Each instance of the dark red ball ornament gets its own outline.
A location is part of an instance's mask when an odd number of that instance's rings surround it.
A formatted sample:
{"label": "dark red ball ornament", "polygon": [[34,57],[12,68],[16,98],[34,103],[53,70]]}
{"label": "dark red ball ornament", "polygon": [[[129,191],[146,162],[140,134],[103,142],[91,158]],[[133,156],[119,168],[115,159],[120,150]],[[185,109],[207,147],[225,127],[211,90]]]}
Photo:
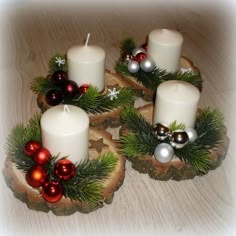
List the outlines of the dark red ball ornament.
{"label": "dark red ball ornament", "polygon": [[53,89],[49,90],[46,94],[46,100],[47,104],[51,106],[55,106],[61,103],[62,101],[62,93],[57,89]]}
{"label": "dark red ball ornament", "polygon": [[62,92],[64,96],[73,97],[79,94],[79,88],[76,82],[75,82],[71,80],[67,80],[63,83],[62,88]]}
{"label": "dark red ball ornament", "polygon": [[24,153],[28,156],[32,156],[41,148],[41,144],[39,142],[34,140],[31,140],[27,142],[24,146]]}
{"label": "dark red ball ornament", "polygon": [[143,43],[145,44],[141,45],[142,48],[146,51],[147,51],[148,47],[147,43]]}
{"label": "dark red ball ornament", "polygon": [[135,56],[135,61],[139,62],[140,63],[143,59],[147,57],[148,56],[144,53],[141,52],[139,53]]}
{"label": "dark red ball ornament", "polygon": [[25,178],[28,184],[33,187],[39,187],[45,182],[47,177],[47,173],[45,169],[42,166],[36,165],[32,167],[27,171]]}
{"label": "dark red ball ornament", "polygon": [[63,194],[63,188],[61,184],[58,181],[54,180],[53,181],[47,182],[46,182],[43,184],[41,193],[43,198],[47,201],[51,203],[54,203],[58,201],[62,198]]}
{"label": "dark red ball ornament", "polygon": [[34,154],[33,159],[37,164],[42,165],[46,164],[50,159],[51,157],[50,151],[49,153],[48,149],[44,148],[41,148]]}
{"label": "dark red ball ornament", "polygon": [[65,72],[63,71],[58,71],[54,72],[51,78],[52,82],[57,85],[64,83],[67,79],[67,76]]}
{"label": "dark red ball ornament", "polygon": [[76,173],[76,169],[74,164],[70,161],[67,159],[61,159],[55,164],[54,168],[54,172],[57,177],[61,180],[68,180],[72,178],[73,178]]}
{"label": "dark red ball ornament", "polygon": [[86,93],[89,88],[89,84],[82,84],[84,85],[80,86],[79,90],[81,94],[82,94]]}

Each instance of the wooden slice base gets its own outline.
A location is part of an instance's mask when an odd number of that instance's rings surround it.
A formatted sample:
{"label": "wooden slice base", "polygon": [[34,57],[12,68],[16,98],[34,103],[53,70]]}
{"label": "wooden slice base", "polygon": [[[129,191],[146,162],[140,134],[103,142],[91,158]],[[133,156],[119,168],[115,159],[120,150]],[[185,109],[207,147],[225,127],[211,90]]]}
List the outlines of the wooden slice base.
{"label": "wooden slice base", "polygon": [[[94,127],[101,128],[114,127],[118,127],[120,124],[120,114],[122,109],[123,108],[119,107],[111,111],[102,113],[103,114],[89,114],[90,120],[90,125]],[[115,73],[111,73],[110,71],[106,70],[105,75],[105,81],[106,87],[104,91],[104,94],[108,89],[115,88],[119,88],[128,87],[127,83],[119,78],[121,77]],[[39,94],[37,98],[37,102],[39,109],[40,107],[41,112],[44,112],[52,106],[48,105],[45,99],[45,94]]]}
{"label": "wooden slice base", "polygon": [[64,197],[59,201],[55,203],[50,203],[45,201],[40,195],[38,189],[33,188],[26,183],[24,173],[16,168],[14,163],[12,163],[8,156],[5,162],[5,167],[3,171],[4,176],[7,184],[14,194],[16,198],[27,204],[28,208],[38,211],[48,212],[51,211],[56,215],[70,215],[77,211],[84,213],[88,213],[93,211],[99,208],[103,207],[104,203],[110,204],[112,202],[114,193],[122,184],[124,180],[125,174],[125,158],[118,154],[118,150],[115,143],[112,139],[111,135],[105,131],[99,131],[93,128],[91,128],[89,133],[90,137],[89,158],[92,159],[96,158],[98,155],[103,154],[109,152],[114,152],[119,159],[117,164],[114,170],[111,174],[103,183],[104,187],[103,196],[103,201],[94,207],[88,205],[79,201],[72,201],[69,199]]}
{"label": "wooden slice base", "polygon": [[[152,178],[158,180],[163,180],[165,181],[171,179],[179,181],[182,180],[191,179],[196,176],[200,176],[204,173],[195,171],[191,166],[186,164],[178,159],[179,158],[174,158],[171,162],[163,164],[159,162],[152,156],[144,156],[137,158],[128,158],[132,163],[132,168],[142,173],[148,174]],[[229,144],[229,139],[225,134],[222,138],[222,143],[215,150],[211,150],[210,156],[213,161],[213,164],[211,170],[215,169],[220,166],[225,157],[226,156]],[[148,104],[138,109],[141,114],[146,118],[146,120],[152,123],[153,111],[153,104]]]}
{"label": "wooden slice base", "polygon": [[[145,87],[140,83],[133,77],[125,76],[121,74],[119,74],[120,77],[122,81],[126,84],[127,84],[127,87],[130,87],[134,89],[138,97],[142,97],[144,100],[149,101],[153,101],[154,93],[153,95],[153,90],[150,89]],[[190,69],[194,71],[198,72],[199,70],[193,63],[191,60],[186,57],[182,56],[181,55],[180,62],[180,68],[183,69]]]}

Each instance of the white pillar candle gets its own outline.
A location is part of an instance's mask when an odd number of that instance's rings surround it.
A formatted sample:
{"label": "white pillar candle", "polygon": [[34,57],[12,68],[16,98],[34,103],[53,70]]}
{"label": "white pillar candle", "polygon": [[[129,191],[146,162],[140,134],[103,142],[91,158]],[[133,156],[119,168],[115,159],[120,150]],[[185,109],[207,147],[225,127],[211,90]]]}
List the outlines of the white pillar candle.
{"label": "white pillar candle", "polygon": [[66,156],[74,163],[79,162],[88,158],[88,138],[89,122],[89,118],[85,111],[75,106],[69,105],[59,105],[51,108],[46,111],[42,116],[40,121],[41,129],[42,145],[49,150],[52,155],[56,155],[60,153],[60,157]]}
{"label": "white pillar candle", "polygon": [[177,121],[178,124],[182,123],[186,125],[186,127],[194,127],[197,113],[200,96],[200,92],[196,87],[189,83],[182,81],[174,80],[164,82],[157,88],[156,97],[155,107],[154,111],[153,124],[160,123],[164,125],[169,126],[172,122]]}
{"label": "white pillar candle", "polygon": [[100,92],[104,90],[105,84],[105,51],[101,47],[95,46],[88,46],[89,33],[86,42],[85,46],[74,46],[69,49],[67,53],[68,75],[69,79],[75,81],[80,87],[84,84],[90,84],[98,88]]}
{"label": "white pillar candle", "polygon": [[179,69],[181,52],[182,49],[183,39],[182,35],[178,32],[173,30],[163,29],[158,29],[151,32],[150,33],[148,37],[148,47],[147,54],[153,59],[156,64],[157,68],[164,69],[168,72],[175,72]]}

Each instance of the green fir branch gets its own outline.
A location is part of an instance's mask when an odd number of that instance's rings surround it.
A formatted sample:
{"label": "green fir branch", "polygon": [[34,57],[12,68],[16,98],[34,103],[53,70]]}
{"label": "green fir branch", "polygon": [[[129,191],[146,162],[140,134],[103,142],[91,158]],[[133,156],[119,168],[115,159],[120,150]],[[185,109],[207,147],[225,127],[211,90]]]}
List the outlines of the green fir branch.
{"label": "green fir branch", "polygon": [[128,38],[124,39],[121,43],[120,47],[121,51],[121,54],[126,53],[132,53],[133,50],[136,46],[135,41],[131,38]]}
{"label": "green fir branch", "polygon": [[169,127],[169,130],[173,132],[173,131],[180,130],[184,130],[186,128],[185,124],[182,123],[178,124],[177,121],[175,121],[171,123]]}
{"label": "green fir branch", "polygon": [[51,89],[55,89],[54,88],[58,89],[58,86],[54,85],[52,81],[49,79],[42,76],[37,76],[39,77],[36,77],[32,80],[31,85],[31,89],[34,93],[38,94],[42,93],[40,94],[46,94],[47,91]]}
{"label": "green fir branch", "polygon": [[[67,65],[67,61],[65,55],[64,55],[60,53],[55,53],[57,54],[53,55],[49,61],[49,73],[52,74],[57,71],[62,71],[67,72],[68,68]],[[61,59],[65,60],[65,64],[59,65],[57,64],[59,63],[56,63],[57,58],[61,58]]]}

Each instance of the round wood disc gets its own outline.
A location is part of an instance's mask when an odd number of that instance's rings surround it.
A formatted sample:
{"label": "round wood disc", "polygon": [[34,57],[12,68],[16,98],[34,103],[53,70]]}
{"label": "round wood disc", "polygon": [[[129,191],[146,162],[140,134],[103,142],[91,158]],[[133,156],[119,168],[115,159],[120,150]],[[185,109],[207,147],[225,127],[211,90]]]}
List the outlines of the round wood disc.
{"label": "round wood disc", "polygon": [[[164,164],[159,162],[152,156],[141,156],[143,157],[128,158],[132,163],[132,168],[142,173],[148,174],[152,178],[158,180],[162,180],[166,181],[171,179],[179,181],[182,180],[191,179],[195,177],[195,176],[199,176],[203,175],[207,173],[198,172],[193,169],[191,165],[188,165],[176,158],[169,162]],[[210,156],[213,161],[213,164],[210,170],[214,169],[220,166],[225,157],[226,156],[229,144],[229,138],[224,134],[221,144],[215,149],[210,151]],[[147,121],[152,122],[153,112],[153,104],[148,104],[138,109],[140,113],[144,116]],[[126,132],[125,130],[122,132]]]}
{"label": "round wood disc", "polygon": [[5,165],[3,172],[6,182],[9,187],[13,192],[16,198],[17,198],[23,202],[31,209],[38,211],[48,212],[51,211],[56,215],[70,215],[78,211],[82,213],[88,213],[97,209],[103,207],[104,203],[110,204],[113,200],[114,192],[119,189],[123,182],[125,177],[125,158],[118,154],[118,150],[116,144],[112,139],[112,136],[108,132],[104,131],[99,131],[94,128],[90,128],[89,135],[89,158],[93,159],[97,157],[101,154],[109,152],[115,153],[118,158],[117,164],[115,168],[108,178],[103,182],[104,187],[103,196],[103,201],[93,207],[79,201],[72,201],[68,198],[63,197],[61,200],[55,203],[50,203],[46,201],[41,197],[38,189],[33,188],[26,183],[25,178],[25,174],[21,171],[16,168],[15,164],[11,162],[9,157],[6,158]]}
{"label": "round wood disc", "polygon": [[[133,77],[129,76],[125,76],[119,73],[119,75],[122,81],[129,87],[133,88],[135,91],[137,96],[142,98],[147,101],[153,101],[154,93],[153,95],[153,90],[152,90],[149,88],[144,87],[141,83],[137,82],[137,80]],[[184,56],[181,56],[180,61],[180,68],[183,69],[187,70],[190,69],[193,71],[199,72],[199,70],[194,64],[191,60]],[[199,88],[200,90],[203,88]]]}

